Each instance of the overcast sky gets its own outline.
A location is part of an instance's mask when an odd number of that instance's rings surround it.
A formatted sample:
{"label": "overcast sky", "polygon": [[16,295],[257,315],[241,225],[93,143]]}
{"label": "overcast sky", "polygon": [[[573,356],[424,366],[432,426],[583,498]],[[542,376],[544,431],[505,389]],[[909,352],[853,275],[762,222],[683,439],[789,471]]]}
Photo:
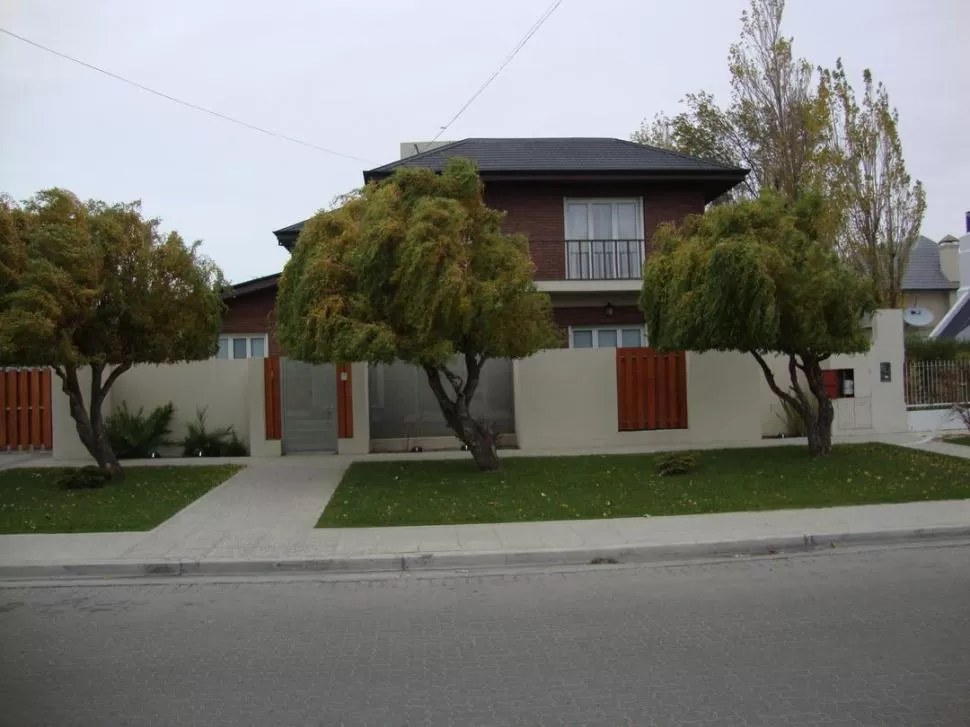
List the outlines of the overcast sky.
{"label": "overcast sky", "polygon": [[[257,133],[163,100],[0,34],[0,190],[22,200],[43,187],[64,186],[82,197],[118,201],[142,200],[146,212],[189,239],[204,239],[204,248],[235,282],[279,271],[286,258],[271,231],[309,216],[336,196],[362,183],[361,170],[397,159],[399,141],[431,139],[496,67],[549,4],[550,0],[475,2],[399,0],[188,1],[150,3],[121,0],[0,0],[0,27],[180,98],[368,161],[340,158]],[[457,139],[472,136],[629,136],[642,119],[662,110],[675,111],[684,93],[704,88],[727,98],[726,50],[739,35],[739,15],[747,0],[565,0],[527,46],[442,138]],[[887,84],[898,111],[909,170],[927,186],[928,208],[922,232],[936,240],[950,232],[961,235],[970,199],[970,78],[966,32],[970,20],[968,0],[790,0],[785,21],[798,55],[828,66],[840,55],[856,80],[865,65]]]}

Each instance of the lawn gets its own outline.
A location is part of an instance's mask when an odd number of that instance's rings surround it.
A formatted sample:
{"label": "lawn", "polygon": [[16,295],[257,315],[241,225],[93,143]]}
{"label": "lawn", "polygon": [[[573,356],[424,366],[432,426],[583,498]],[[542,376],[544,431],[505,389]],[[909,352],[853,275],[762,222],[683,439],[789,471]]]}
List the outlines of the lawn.
{"label": "lawn", "polygon": [[146,531],[160,524],[192,502],[239,471],[242,467],[231,465],[212,466],[144,467],[125,468],[125,480],[98,489],[64,490],[56,483],[61,470],[51,468],[0,470],[0,533],[58,533]]}
{"label": "lawn", "polygon": [[970,498],[970,461],[881,444],[838,445],[830,459],[809,461],[804,445],[700,452],[697,470],[689,474],[661,477],[655,474],[656,455],[617,455],[504,459],[502,473],[479,473],[470,460],[371,462],[355,462],[347,471],[317,527],[345,527],[508,522],[672,515]]}
{"label": "lawn", "polygon": [[944,441],[948,443],[966,445],[970,445],[970,436],[956,436],[954,437],[947,437]]}

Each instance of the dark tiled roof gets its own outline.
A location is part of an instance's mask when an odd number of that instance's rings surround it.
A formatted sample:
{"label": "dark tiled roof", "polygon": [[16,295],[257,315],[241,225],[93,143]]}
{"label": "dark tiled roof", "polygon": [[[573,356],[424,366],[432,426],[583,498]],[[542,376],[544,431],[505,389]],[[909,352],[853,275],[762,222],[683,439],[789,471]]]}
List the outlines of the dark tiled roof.
{"label": "dark tiled roof", "polygon": [[613,138],[467,138],[363,172],[366,180],[387,176],[399,167],[420,167],[441,171],[449,158],[459,156],[475,161],[483,175],[499,173],[620,173],[712,175],[742,180],[748,171],[739,168],[662,149]]}
{"label": "dark tiled roof", "polygon": [[920,236],[910,254],[908,265],[902,281],[902,290],[956,290],[960,283],[948,280],[943,274],[940,265],[940,250],[938,244],[926,237]]}
{"label": "dark tiled roof", "polygon": [[[942,328],[933,332],[938,337],[944,337],[949,338],[953,337],[970,338],[970,293],[964,293],[958,301],[954,304],[951,317]],[[969,332],[964,336],[959,335],[964,332]]]}
{"label": "dark tiled roof", "polygon": [[224,299],[229,299],[256,292],[277,287],[281,273],[274,274],[234,284],[222,294]]}

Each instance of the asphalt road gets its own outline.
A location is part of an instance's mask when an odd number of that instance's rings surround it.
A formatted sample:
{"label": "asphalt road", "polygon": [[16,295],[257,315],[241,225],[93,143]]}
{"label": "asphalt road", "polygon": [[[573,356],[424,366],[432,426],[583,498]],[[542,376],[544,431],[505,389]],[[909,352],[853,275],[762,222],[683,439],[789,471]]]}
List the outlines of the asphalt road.
{"label": "asphalt road", "polygon": [[578,571],[444,577],[407,576],[364,580],[275,579],[252,582],[189,581],[0,589],[0,722],[4,725],[208,725],[827,725],[970,725],[970,547],[935,546],[680,566],[593,567]]}

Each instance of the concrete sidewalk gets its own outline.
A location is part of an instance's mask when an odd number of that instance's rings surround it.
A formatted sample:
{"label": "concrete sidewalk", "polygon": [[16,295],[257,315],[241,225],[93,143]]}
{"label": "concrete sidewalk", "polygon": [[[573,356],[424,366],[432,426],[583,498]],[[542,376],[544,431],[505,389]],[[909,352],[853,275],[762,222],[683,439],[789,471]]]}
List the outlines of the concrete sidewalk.
{"label": "concrete sidewalk", "polygon": [[[313,528],[352,458],[331,455],[246,460],[247,468],[150,532],[58,535],[0,535],[0,578],[36,578],[85,575],[110,577],[156,575],[264,573],[286,571],[395,571],[417,569],[459,569],[532,564],[567,565],[588,563],[595,559],[623,561],[779,552],[857,542],[896,542],[923,538],[970,536],[970,500],[779,511],[575,521],[345,529]],[[921,441],[915,435],[900,435],[891,443],[970,458],[970,447]],[[426,453],[420,457],[468,455],[464,453]],[[151,459],[152,466],[167,463]]]}

